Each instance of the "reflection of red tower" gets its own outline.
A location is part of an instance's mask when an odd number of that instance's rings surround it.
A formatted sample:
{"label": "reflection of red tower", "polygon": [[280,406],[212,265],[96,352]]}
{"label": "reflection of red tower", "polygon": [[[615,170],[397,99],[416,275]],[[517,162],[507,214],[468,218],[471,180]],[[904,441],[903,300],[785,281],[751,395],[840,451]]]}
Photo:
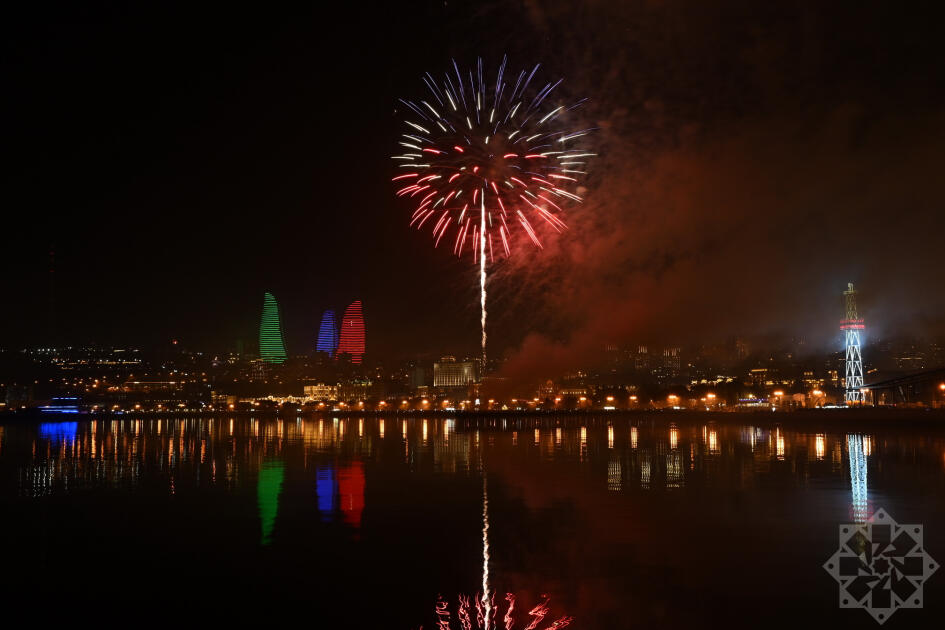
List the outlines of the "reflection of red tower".
{"label": "reflection of red tower", "polygon": [[353,363],[360,364],[365,350],[365,329],[361,301],[355,301],[346,309],[342,322],[339,341],[336,354],[349,354]]}
{"label": "reflection of red tower", "polygon": [[360,528],[361,516],[364,506],[364,495],[365,481],[363,467],[360,461],[356,461],[348,466],[340,467],[338,471],[339,502],[344,520],[356,528]]}

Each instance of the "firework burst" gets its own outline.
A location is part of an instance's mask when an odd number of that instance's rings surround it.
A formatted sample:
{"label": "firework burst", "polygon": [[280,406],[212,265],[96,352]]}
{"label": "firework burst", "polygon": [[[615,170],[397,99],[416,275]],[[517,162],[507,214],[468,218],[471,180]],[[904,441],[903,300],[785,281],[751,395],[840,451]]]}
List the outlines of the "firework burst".
{"label": "firework burst", "polygon": [[575,129],[568,126],[572,111],[584,103],[586,98],[572,104],[559,103],[551,96],[562,80],[546,83],[539,89],[540,81],[533,82],[540,65],[519,72],[513,81],[504,56],[494,81],[484,76],[481,58],[475,68],[462,73],[455,61],[439,83],[429,72],[422,78],[429,95],[420,101],[399,100],[406,108],[399,145],[403,152],[393,156],[399,171],[393,178],[397,197],[410,199],[415,205],[409,224],[419,229],[430,225],[435,248],[446,238],[458,258],[468,251],[479,267],[483,369],[486,364],[486,260],[494,262],[496,256],[510,257],[519,242],[527,240],[541,250],[543,230],[566,231],[565,205],[583,200],[576,190],[580,177],[586,174],[587,159],[594,155],[581,145],[592,129]]}
{"label": "firework burst", "polygon": [[542,231],[561,232],[568,228],[563,215],[568,204],[583,201],[575,190],[586,171],[587,159],[594,155],[581,146],[590,129],[574,129],[568,126],[571,112],[587,100],[563,105],[551,97],[563,80],[545,83],[540,89],[535,78],[540,66],[507,75],[507,59],[503,59],[494,81],[484,76],[481,58],[475,70],[461,71],[455,61],[439,83],[428,73],[422,78],[429,94],[419,101],[399,100],[406,108],[399,145],[402,152],[392,158],[398,162],[398,173],[393,177],[398,197],[407,198],[416,203],[409,224],[417,229],[432,228],[433,245],[448,244],[456,256],[470,255],[476,263],[481,256],[493,262],[496,256],[510,256],[520,241],[528,241],[542,249]]}

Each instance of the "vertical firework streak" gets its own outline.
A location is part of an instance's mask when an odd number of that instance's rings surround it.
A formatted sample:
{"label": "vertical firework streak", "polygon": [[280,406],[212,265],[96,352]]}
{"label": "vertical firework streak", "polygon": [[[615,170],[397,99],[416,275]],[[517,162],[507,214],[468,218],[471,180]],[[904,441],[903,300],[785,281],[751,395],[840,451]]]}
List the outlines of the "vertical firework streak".
{"label": "vertical firework streak", "polygon": [[595,155],[579,145],[593,129],[573,129],[571,112],[586,102],[586,98],[569,105],[558,102],[552,95],[562,81],[531,84],[539,68],[506,74],[507,60],[503,58],[494,83],[484,76],[482,59],[466,73],[460,71],[455,61],[439,82],[429,72],[422,78],[429,95],[420,101],[402,100],[405,127],[398,143],[404,153],[392,156],[401,172],[391,179],[400,186],[395,196],[416,200],[410,224],[420,229],[426,224],[431,226],[435,248],[449,230],[454,236],[452,250],[460,258],[467,247],[475,263],[479,263],[482,359],[486,362],[486,288],[487,264],[494,264],[496,255],[507,257],[525,240],[542,250],[541,227],[560,233],[568,228],[564,220],[564,206],[583,199],[568,188],[577,187],[578,178],[586,174],[587,158]]}
{"label": "vertical firework streak", "polygon": [[485,214],[484,209],[480,213],[480,253],[479,257],[480,261],[480,295],[481,317],[481,336],[482,372],[485,373],[487,356],[486,353],[487,335],[486,330],[486,268],[485,259],[486,229]]}
{"label": "vertical firework streak", "polygon": [[490,558],[488,534],[489,530],[487,480],[485,472],[483,469],[483,527],[482,531],[483,541],[483,564],[482,595],[481,600],[484,611],[484,622],[483,626],[484,630],[489,630],[490,624],[490,617],[492,613],[492,599],[489,581],[489,562]]}

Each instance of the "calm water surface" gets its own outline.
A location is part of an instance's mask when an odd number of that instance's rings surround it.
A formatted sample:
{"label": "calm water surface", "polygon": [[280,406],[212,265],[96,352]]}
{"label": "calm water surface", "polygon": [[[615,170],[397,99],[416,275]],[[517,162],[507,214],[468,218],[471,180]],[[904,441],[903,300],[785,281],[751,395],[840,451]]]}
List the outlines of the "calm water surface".
{"label": "calm water surface", "polygon": [[[312,627],[435,628],[437,599],[441,596],[452,627],[462,628],[464,611],[475,629],[477,593],[491,593],[496,626],[516,628],[526,628],[536,617],[527,613],[547,600],[547,612],[538,629],[570,617],[572,628],[875,626],[865,611],[838,609],[838,588],[821,566],[837,548],[837,524],[862,520],[881,506],[901,523],[924,523],[926,549],[937,561],[945,561],[945,430],[932,428],[823,427],[791,429],[789,416],[781,427],[767,416],[734,415],[707,423],[706,416],[682,414],[622,417],[526,418],[480,421],[411,418],[199,419],[164,418],[0,424],[0,539],[3,545],[0,597],[8,614],[17,610],[46,620],[93,621],[99,626],[188,624],[303,623]],[[899,611],[883,628],[936,627],[945,610],[945,575],[940,571],[927,583],[924,609]]]}

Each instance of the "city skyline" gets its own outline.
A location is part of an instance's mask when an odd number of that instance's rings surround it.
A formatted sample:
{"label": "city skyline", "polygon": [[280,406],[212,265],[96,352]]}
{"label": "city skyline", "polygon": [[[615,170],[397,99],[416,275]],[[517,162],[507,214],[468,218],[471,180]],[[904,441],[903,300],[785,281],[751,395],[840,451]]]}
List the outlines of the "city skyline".
{"label": "city skyline", "polygon": [[[22,306],[0,314],[0,347],[97,344],[159,346],[174,338],[191,347],[222,348],[253,338],[256,295],[267,289],[280,297],[289,344],[310,338],[312,323],[326,307],[361,299],[372,307],[371,353],[393,360],[426,345],[434,352],[472,353],[478,343],[477,283],[469,264],[431,250],[390,194],[390,147],[397,133],[397,99],[423,88],[419,75],[457,63],[497,65],[506,54],[514,67],[540,62],[550,75],[564,77],[562,97],[587,96],[599,157],[586,187],[593,193],[569,222],[568,239],[550,239],[540,254],[498,267],[490,278],[489,343],[498,356],[514,356],[523,371],[546,354],[578,363],[588,347],[636,342],[684,345],[731,336],[802,335],[814,347],[833,343],[837,288],[851,281],[863,288],[862,306],[879,338],[901,331],[934,336],[943,332],[942,266],[937,264],[936,173],[942,169],[942,128],[935,117],[943,86],[934,33],[881,4],[859,8],[853,28],[840,28],[851,16],[838,6],[811,8],[803,20],[784,20],[760,7],[739,9],[722,2],[718,19],[704,20],[660,8],[598,7],[584,15],[563,6],[527,10],[497,3],[471,16],[466,7],[432,3],[422,19],[435,26],[431,40],[404,45],[397,34],[417,19],[389,9],[356,17],[390,52],[388,77],[371,82],[371,99],[349,99],[362,86],[359,70],[378,62],[369,51],[357,51],[327,68],[324,80],[311,80],[312,61],[329,54],[331,44],[312,30],[320,18],[309,14],[262,20],[234,9],[235,30],[211,42],[204,36],[217,14],[195,10],[184,23],[131,8],[120,20],[105,10],[63,11],[53,21],[61,36],[40,56],[33,42],[46,41],[45,16],[21,6],[19,31],[8,40],[16,54],[2,66],[11,80],[10,116],[19,122],[8,146],[22,156],[10,178],[14,212],[4,256],[10,291]],[[449,28],[471,21],[491,37],[456,44]],[[58,117],[56,106],[61,89],[88,96]],[[270,238],[257,238],[238,217],[252,217]],[[808,46],[802,55],[773,43],[797,40]],[[633,24],[634,47],[614,57],[628,31]],[[53,160],[38,170],[43,146],[56,146]],[[175,34],[175,50],[159,52],[167,32]],[[874,58],[874,41],[887,43],[888,57]],[[588,40],[569,27],[576,22],[596,35]],[[349,120],[358,120],[359,141],[350,142]],[[419,279],[433,290],[426,297],[413,294]],[[215,104],[226,100],[228,115],[218,118]],[[347,235],[312,242],[313,234]],[[342,151],[329,160],[326,146]]]}
{"label": "city skyline", "polygon": [[418,0],[408,3],[49,2],[9,4],[0,23],[5,210],[0,231],[0,514],[0,596],[27,630],[91,619],[98,626],[270,627],[310,616],[319,627],[450,630],[794,629],[811,624],[840,629],[897,619],[890,627],[934,627],[941,615],[945,550],[945,194],[945,37],[931,5],[883,0]]}

